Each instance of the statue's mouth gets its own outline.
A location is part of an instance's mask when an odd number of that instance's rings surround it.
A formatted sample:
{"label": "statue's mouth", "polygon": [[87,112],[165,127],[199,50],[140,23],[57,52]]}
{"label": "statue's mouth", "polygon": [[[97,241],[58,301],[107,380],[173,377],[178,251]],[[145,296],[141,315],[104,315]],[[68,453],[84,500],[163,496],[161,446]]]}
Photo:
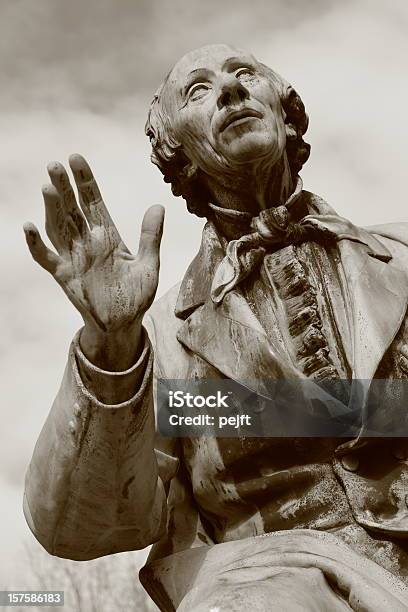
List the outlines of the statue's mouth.
{"label": "statue's mouth", "polygon": [[222,132],[232,124],[240,120],[250,118],[262,118],[262,114],[255,110],[247,108],[241,110],[230,113],[228,115],[221,125],[220,132]]}

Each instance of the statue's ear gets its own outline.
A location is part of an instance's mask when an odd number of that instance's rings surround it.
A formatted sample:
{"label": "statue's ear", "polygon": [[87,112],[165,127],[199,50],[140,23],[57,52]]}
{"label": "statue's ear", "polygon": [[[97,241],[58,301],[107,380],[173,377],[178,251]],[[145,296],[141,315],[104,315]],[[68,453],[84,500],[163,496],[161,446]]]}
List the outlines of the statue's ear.
{"label": "statue's ear", "polygon": [[308,125],[308,117],[305,111],[304,105],[300,97],[294,88],[289,85],[286,89],[285,93],[281,100],[282,107],[285,114],[285,119],[286,133],[288,140],[293,140],[302,136],[306,132]]}
{"label": "statue's ear", "polygon": [[179,149],[176,156],[169,165],[165,174],[165,181],[171,183],[173,194],[177,196],[183,195],[190,190],[189,185],[193,183],[198,171],[197,165],[188,158],[181,149]]}
{"label": "statue's ear", "polygon": [[287,140],[296,140],[297,138],[297,130],[293,123],[288,121],[287,122],[285,118],[285,128],[286,136]]}
{"label": "statue's ear", "polygon": [[192,179],[196,176],[198,169],[197,165],[193,162],[190,159],[189,161],[186,157],[187,162],[183,168],[182,171],[182,175],[184,179],[188,181]]}

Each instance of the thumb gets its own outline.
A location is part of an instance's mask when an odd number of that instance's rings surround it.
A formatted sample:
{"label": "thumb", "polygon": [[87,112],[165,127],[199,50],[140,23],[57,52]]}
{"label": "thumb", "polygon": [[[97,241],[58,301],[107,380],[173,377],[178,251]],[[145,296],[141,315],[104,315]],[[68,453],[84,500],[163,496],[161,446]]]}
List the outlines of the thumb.
{"label": "thumb", "polygon": [[165,211],[163,206],[159,205],[153,205],[145,213],[142,223],[139,245],[138,256],[151,259],[156,262],[159,258],[159,252],[162,235]]}

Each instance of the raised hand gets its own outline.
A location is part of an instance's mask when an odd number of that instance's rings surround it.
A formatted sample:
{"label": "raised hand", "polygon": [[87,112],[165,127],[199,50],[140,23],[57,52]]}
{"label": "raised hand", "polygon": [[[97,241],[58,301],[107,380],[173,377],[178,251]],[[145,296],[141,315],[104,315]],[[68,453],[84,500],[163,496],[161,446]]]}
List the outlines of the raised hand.
{"label": "raised hand", "polygon": [[107,369],[119,370],[130,366],[136,357],[139,347],[142,317],[153,301],[157,289],[159,269],[159,251],[165,210],[160,206],[153,206],[147,210],[143,220],[138,254],[133,256],[124,243],[108,212],[90,168],[82,155],[71,155],[70,164],[78,190],[79,207],[67,173],[61,163],[53,162],[47,166],[51,182],[42,188],[46,217],[46,232],[57,252],[52,251],[44,243],[37,228],[31,223],[24,224],[24,229],[28,246],[35,261],[53,276],[82,316],[85,324],[81,337],[81,345],[86,355],[96,363]]}

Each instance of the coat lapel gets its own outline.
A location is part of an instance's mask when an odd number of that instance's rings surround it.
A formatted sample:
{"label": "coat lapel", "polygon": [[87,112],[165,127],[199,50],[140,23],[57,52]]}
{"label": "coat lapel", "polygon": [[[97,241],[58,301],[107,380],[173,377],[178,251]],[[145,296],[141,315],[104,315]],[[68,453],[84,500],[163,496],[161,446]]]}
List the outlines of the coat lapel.
{"label": "coat lapel", "polygon": [[381,432],[381,426],[374,427],[375,415],[369,405],[371,383],[382,360],[400,328],[406,313],[408,294],[407,274],[390,263],[386,263],[368,254],[367,249],[363,245],[347,240],[342,240],[338,244],[346,280],[351,313],[352,331],[352,352],[353,380],[349,405],[350,410],[356,409],[361,415],[361,426],[357,438],[350,443],[347,443],[341,453],[365,443],[366,437],[375,436]]}
{"label": "coat lapel", "polygon": [[[372,379],[386,351],[392,342],[400,327],[406,312],[408,297],[408,276],[407,245],[408,227],[398,232],[396,226],[390,225],[361,229],[370,235],[370,247],[355,241],[344,239],[337,242],[346,282],[346,308],[350,307],[351,313],[350,320],[353,346],[349,361],[353,371],[353,378],[368,381]],[[327,214],[337,214],[322,198],[309,192],[304,192],[307,207],[310,213]],[[392,255],[392,245],[398,244],[396,261]],[[388,261],[384,261],[384,248],[389,255]]]}
{"label": "coat lapel", "polygon": [[225,376],[234,380],[262,396],[271,398],[268,379],[284,379],[303,378],[302,374],[291,364],[278,348],[268,339],[264,330],[245,299],[237,289],[228,293],[221,305],[215,306],[210,298],[190,315],[178,332],[177,338],[185,346],[222,372]]}
{"label": "coat lapel", "polygon": [[372,379],[386,351],[392,342],[400,327],[406,312],[408,295],[408,280],[407,273],[394,266],[391,262],[387,263],[369,255],[365,246],[349,240],[343,240],[338,243],[341,259],[346,279],[351,313],[353,348],[352,364],[353,368],[353,378],[361,380],[368,380]]}
{"label": "coat lapel", "polygon": [[303,378],[302,374],[294,368],[279,348],[268,338],[264,329],[238,288],[228,293],[221,304],[215,305],[209,296],[214,272],[224,255],[224,249],[212,225],[208,223],[204,229],[200,251],[188,269],[181,286],[176,308],[176,316],[186,319],[177,334],[178,340],[187,348],[223,373],[226,377],[234,380],[255,392],[266,397],[270,397],[267,380],[277,378],[284,379]]}

